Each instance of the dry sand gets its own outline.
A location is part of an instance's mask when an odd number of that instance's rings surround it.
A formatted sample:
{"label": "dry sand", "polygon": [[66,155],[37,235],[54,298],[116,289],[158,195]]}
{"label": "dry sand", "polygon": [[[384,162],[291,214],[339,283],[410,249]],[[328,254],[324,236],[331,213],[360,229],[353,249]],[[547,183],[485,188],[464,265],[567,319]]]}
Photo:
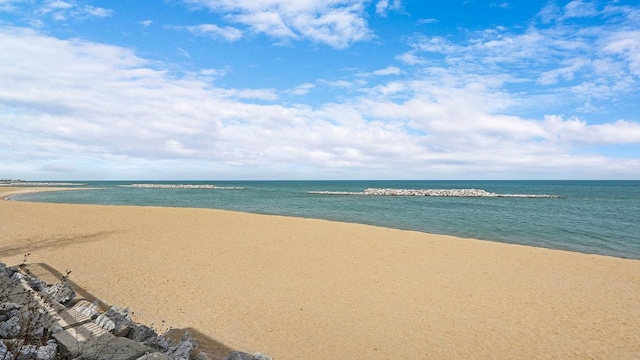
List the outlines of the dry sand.
{"label": "dry sand", "polygon": [[[533,358],[640,359],[640,261],[489,242],[329,221],[258,215],[205,209],[46,204],[0,201],[0,260],[15,266],[30,251],[29,261],[59,271],[72,270],[71,278],[85,296],[94,296],[112,304],[129,307],[141,322],[159,324],[162,319],[173,327],[189,327],[198,334],[207,337],[206,345],[221,352],[231,349],[265,352],[277,359],[423,359],[482,358],[513,359]],[[0,197],[12,189],[0,188]]]}

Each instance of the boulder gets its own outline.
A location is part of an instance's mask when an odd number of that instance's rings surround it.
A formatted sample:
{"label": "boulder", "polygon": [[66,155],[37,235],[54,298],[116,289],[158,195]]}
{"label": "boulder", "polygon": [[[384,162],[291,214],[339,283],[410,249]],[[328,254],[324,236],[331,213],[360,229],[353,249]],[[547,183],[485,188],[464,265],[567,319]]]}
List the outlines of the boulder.
{"label": "boulder", "polygon": [[77,305],[73,307],[76,311],[92,319],[95,319],[100,316],[100,314],[97,310],[97,304],[89,304],[85,305]]}
{"label": "boulder", "polygon": [[[126,337],[132,328],[133,322],[129,316],[130,312],[127,308],[124,308],[113,306],[103,315],[105,317],[112,321],[114,325],[114,327],[111,331],[114,335],[122,337]],[[98,319],[101,317],[99,315]]]}
{"label": "boulder", "polygon": [[4,302],[0,303],[0,314],[7,314],[14,310],[18,310],[22,308],[23,305],[18,303],[8,302]]}
{"label": "boulder", "polygon": [[182,341],[177,345],[169,348],[169,349],[166,353],[167,356],[173,360],[189,360],[190,353],[194,346],[191,342],[187,341]]}
{"label": "boulder", "polygon": [[84,334],[81,330],[69,329],[57,333],[53,335],[57,342],[60,348],[60,353],[63,358],[76,358],[86,360],[135,360],[147,353],[152,352],[152,349],[142,344],[129,339],[115,336],[109,333],[104,333],[97,336],[88,333]]}
{"label": "boulder", "polygon": [[69,283],[65,282],[60,282],[53,285],[47,287],[41,291],[41,295],[42,294],[46,296],[50,296],[56,301],[63,304],[75,298],[76,294],[72,287]]}
{"label": "boulder", "polygon": [[141,324],[133,323],[131,325],[131,330],[127,337],[135,341],[139,342],[143,342],[151,338],[159,336],[154,330],[147,326]]}
{"label": "boulder", "polygon": [[164,352],[168,351],[171,345],[169,341],[165,337],[161,336],[155,336],[150,338],[149,338],[143,342],[145,345],[150,347],[154,349],[160,350]]}
{"label": "boulder", "polygon": [[0,341],[0,359],[7,360],[14,360],[14,358],[13,354],[10,353],[7,347],[4,343],[5,342]]}
{"label": "boulder", "polygon": [[95,324],[108,331],[112,333],[115,328],[115,323],[105,315],[103,314],[97,317],[94,321]]}
{"label": "boulder", "polygon": [[5,263],[1,263],[0,261],[0,275],[4,275],[8,277],[11,277],[16,270],[15,269],[11,267],[7,267]]}
{"label": "boulder", "polygon": [[0,338],[7,339],[14,338],[20,334],[21,328],[21,319],[19,315],[16,315],[5,321],[0,325]]}
{"label": "boulder", "polygon": [[55,341],[56,340],[49,340],[47,344],[39,347],[37,351],[35,359],[38,360],[53,360],[56,358],[58,347]]}
{"label": "boulder", "polygon": [[138,358],[137,360],[170,360],[172,359],[168,356],[162,353],[157,352],[155,353],[146,354]]}
{"label": "boulder", "polygon": [[24,345],[19,348],[19,350],[14,358],[17,360],[28,360],[35,359],[37,355],[38,349],[35,345]]}

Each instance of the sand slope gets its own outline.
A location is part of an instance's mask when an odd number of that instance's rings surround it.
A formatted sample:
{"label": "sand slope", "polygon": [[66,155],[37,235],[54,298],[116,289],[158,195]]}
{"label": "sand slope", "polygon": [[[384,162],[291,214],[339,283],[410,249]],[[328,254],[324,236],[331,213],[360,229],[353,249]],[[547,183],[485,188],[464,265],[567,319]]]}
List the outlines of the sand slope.
{"label": "sand slope", "polygon": [[[72,270],[71,279],[89,293],[109,303],[131,307],[139,321],[158,324],[163,318],[173,327],[189,327],[209,337],[214,344],[244,351],[261,351],[279,359],[386,359],[515,358],[640,359],[640,261],[519,246],[352,224],[201,209],[44,204],[0,201],[0,261],[18,265],[26,252],[30,252],[29,262],[45,264],[59,271]],[[0,197],[9,190],[0,187]]]}

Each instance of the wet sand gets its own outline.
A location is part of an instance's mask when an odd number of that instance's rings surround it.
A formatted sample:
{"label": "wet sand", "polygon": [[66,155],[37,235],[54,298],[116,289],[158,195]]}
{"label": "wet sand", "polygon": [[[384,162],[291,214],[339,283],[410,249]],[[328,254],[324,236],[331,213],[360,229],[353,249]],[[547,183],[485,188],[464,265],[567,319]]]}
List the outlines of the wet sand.
{"label": "wet sand", "polygon": [[[188,326],[217,344],[238,350],[263,352],[277,359],[348,359],[555,358],[640,359],[640,261],[405,231],[363,225],[205,209],[49,204],[0,201],[0,261],[16,266],[29,251],[28,263],[42,263],[61,272],[72,269],[71,280],[89,293],[111,304],[130,307],[138,321],[183,328]],[[0,198],[15,189],[0,188]]]}

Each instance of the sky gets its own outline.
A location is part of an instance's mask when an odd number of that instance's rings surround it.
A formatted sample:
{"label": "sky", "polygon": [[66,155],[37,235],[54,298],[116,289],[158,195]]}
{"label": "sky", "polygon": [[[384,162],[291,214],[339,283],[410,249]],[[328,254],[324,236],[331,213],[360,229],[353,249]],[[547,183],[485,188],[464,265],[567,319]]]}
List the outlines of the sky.
{"label": "sky", "polygon": [[128,180],[483,179],[640,179],[640,1],[620,0],[529,1],[455,0],[133,0],[110,1],[68,0],[0,0],[0,178],[39,180]]}

